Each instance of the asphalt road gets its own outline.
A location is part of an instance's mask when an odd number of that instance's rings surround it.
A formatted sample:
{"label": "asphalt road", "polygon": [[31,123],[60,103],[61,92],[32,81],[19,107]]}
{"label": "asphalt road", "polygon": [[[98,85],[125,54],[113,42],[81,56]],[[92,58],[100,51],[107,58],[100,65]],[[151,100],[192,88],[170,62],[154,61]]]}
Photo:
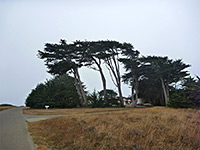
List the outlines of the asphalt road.
{"label": "asphalt road", "polygon": [[22,108],[11,108],[13,109],[8,109],[0,112],[0,150],[34,150],[35,148],[33,143],[27,131],[27,127],[25,119],[23,114],[22,113]]}

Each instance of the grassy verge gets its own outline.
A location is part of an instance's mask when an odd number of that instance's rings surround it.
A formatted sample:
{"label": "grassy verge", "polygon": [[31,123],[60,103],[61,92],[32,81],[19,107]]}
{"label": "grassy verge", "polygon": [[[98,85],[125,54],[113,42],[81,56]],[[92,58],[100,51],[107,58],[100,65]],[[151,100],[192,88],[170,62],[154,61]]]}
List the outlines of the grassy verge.
{"label": "grassy verge", "polygon": [[2,106],[1,108],[0,106],[0,111],[1,111],[8,109],[13,107],[11,106]]}
{"label": "grassy verge", "polygon": [[89,109],[58,110],[59,111],[66,112],[66,116],[54,118],[39,122],[29,123],[29,130],[39,150],[53,149],[66,150],[80,149],[89,150],[99,149],[114,150],[135,150],[139,149],[152,150],[193,150],[200,148],[200,110],[184,109],[176,109],[155,107],[153,108],[145,108],[136,109],[132,108],[128,109],[119,109],[119,111],[111,111],[103,109]]}
{"label": "grassy verge", "polygon": [[127,111],[127,109],[125,108],[76,108],[72,109],[23,109],[23,113],[25,114],[36,115],[71,115],[79,114],[96,113],[103,113],[108,112],[123,111]]}

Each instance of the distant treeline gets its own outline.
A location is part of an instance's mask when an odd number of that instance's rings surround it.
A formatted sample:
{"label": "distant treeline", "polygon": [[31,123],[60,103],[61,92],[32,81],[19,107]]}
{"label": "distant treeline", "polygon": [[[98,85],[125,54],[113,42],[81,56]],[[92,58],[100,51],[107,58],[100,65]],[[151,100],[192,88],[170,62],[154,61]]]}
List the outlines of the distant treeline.
{"label": "distant treeline", "polygon": [[[70,100],[70,102],[75,101],[79,98],[80,104],[79,106],[88,107],[89,101],[88,102],[89,95],[85,90],[80,77],[79,70],[82,67],[86,67],[98,71],[100,75],[100,79],[102,82],[104,103],[108,105],[110,102],[107,92],[107,80],[103,71],[103,67],[107,68],[114,84],[117,88],[120,105],[123,106],[123,96],[121,84],[123,82],[127,84],[131,87],[131,94],[132,105],[135,106],[139,97],[153,105],[176,107],[200,107],[200,77],[192,78],[186,70],[190,65],[186,64],[180,59],[175,60],[160,56],[142,56],[139,51],[134,49],[133,45],[129,43],[121,43],[117,41],[76,41],[69,44],[64,40],[60,40],[60,44],[53,44],[49,43],[45,44],[44,50],[39,50],[38,53],[39,58],[44,60],[50,74],[57,76],[65,74],[73,74],[73,81],[70,83],[76,86],[72,89],[78,94],[77,99]],[[64,103],[61,96],[56,98],[56,103],[60,102]],[[123,75],[121,71],[122,66],[126,71]],[[47,99],[49,95],[47,93],[43,99]],[[71,105],[71,107],[75,107],[78,105]],[[68,101],[65,97],[65,102],[68,103]]]}
{"label": "distant treeline", "polygon": [[11,104],[0,104],[0,107],[10,106],[14,106]]}

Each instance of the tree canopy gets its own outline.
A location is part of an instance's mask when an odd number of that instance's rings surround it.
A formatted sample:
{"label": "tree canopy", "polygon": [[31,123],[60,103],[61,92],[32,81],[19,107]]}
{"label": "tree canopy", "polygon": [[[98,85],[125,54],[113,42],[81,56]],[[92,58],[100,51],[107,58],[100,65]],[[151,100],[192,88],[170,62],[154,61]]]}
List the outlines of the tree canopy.
{"label": "tree canopy", "polygon": [[41,59],[45,59],[45,65],[47,66],[48,70],[48,72],[54,75],[60,75],[68,73],[73,73],[74,77],[75,80],[74,80],[77,92],[78,93],[81,100],[82,105],[86,107],[87,107],[87,100],[85,92],[80,78],[79,71],[78,69],[83,66],[83,65],[80,60],[82,56],[76,49],[77,49],[77,45],[73,44],[67,44],[65,40],[60,40],[60,43],[58,44],[51,44],[49,43],[45,44],[45,47],[43,51],[39,50],[38,53],[39,58]]}
{"label": "tree canopy", "polygon": [[160,82],[160,88],[162,88],[163,98],[164,96],[164,102],[166,106],[169,101],[169,85],[173,83],[175,83],[179,81],[183,78],[189,75],[185,69],[189,67],[191,65],[187,65],[182,62],[182,60],[174,60],[167,58],[169,57],[154,56],[150,56],[142,58],[142,62],[143,61],[145,66],[146,72],[145,74],[147,78],[151,80],[151,79],[155,81]]}
{"label": "tree canopy", "polygon": [[[60,43],[56,44],[46,43],[44,50],[39,50],[38,53],[39,58],[44,60],[45,64],[48,68],[48,72],[57,77],[62,75],[71,74],[74,76],[73,81],[76,89],[75,92],[79,95],[80,105],[86,107],[88,106],[88,98],[94,97],[97,99],[103,96],[104,100],[104,106],[108,105],[110,91],[107,90],[107,80],[103,70],[103,68],[107,68],[114,85],[117,87],[121,106],[123,106],[123,96],[121,84],[122,81],[131,87],[132,103],[134,107],[140,97],[145,101],[150,103],[153,105],[170,106],[174,105],[173,100],[180,101],[180,97],[183,97],[191,102],[192,104],[199,105],[199,97],[197,93],[199,92],[199,78],[195,80],[188,80],[189,75],[186,69],[191,65],[186,64],[180,59],[175,60],[160,56],[141,56],[140,52],[134,48],[134,46],[130,43],[107,40],[91,41],[76,41],[69,44],[64,40],[60,40]],[[95,93],[87,95],[80,77],[79,70],[82,67],[86,67],[98,71],[100,75],[102,83],[102,89],[99,94],[102,96],[95,96]],[[182,89],[174,87],[173,85],[186,80],[189,82],[184,82],[185,84]],[[45,84],[39,84],[36,89],[41,92],[46,88]],[[122,65],[125,70],[124,75],[121,70]],[[182,93],[186,92],[187,96]],[[93,102],[91,103],[95,104],[97,103]]]}

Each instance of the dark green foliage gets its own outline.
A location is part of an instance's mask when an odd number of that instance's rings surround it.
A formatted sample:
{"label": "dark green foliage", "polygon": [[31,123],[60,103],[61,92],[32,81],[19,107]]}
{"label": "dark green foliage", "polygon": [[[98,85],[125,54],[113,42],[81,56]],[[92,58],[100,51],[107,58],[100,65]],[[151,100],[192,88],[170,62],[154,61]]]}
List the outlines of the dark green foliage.
{"label": "dark green foliage", "polygon": [[140,90],[139,97],[142,98],[146,102],[150,103],[155,106],[164,106],[165,104],[163,98],[163,94],[161,85],[160,80],[151,78],[147,79],[145,79],[140,81],[139,92]]}
{"label": "dark green foliage", "polygon": [[99,92],[96,92],[94,89],[93,93],[91,93],[88,97],[88,104],[89,106],[94,108],[97,107],[120,107],[120,102],[119,104],[120,99],[116,97],[117,95],[117,93],[110,89],[106,89],[107,93],[107,101],[105,101],[103,95],[104,95],[103,91],[104,92],[103,90]]}
{"label": "dark green foliage", "polygon": [[126,52],[125,50],[122,54],[127,57],[119,60],[119,61],[123,63],[125,70],[129,72],[125,73],[122,77],[123,81],[124,82],[130,85],[132,90],[131,89],[132,93],[131,92],[132,98],[131,96],[133,106],[136,106],[137,100],[138,102],[139,88],[139,83],[142,78],[143,80],[144,74],[144,70],[139,57],[139,51],[135,50],[133,50],[133,46],[131,44],[129,49],[127,46]]}
{"label": "dark green foliage", "polygon": [[[106,89],[106,80],[103,69],[103,64],[107,68],[114,84],[118,90],[119,100],[123,107],[123,96],[121,86],[121,80],[130,86],[131,86],[131,97],[134,107],[139,97],[154,105],[176,107],[187,107],[200,106],[200,82],[198,76],[196,80],[189,78],[184,83],[183,88],[176,89],[172,85],[181,81],[189,75],[185,69],[191,66],[183,63],[181,59],[175,60],[167,58],[169,57],[154,56],[140,57],[139,51],[135,50],[132,44],[128,43],[122,43],[115,41],[105,40],[107,41],[76,41],[70,44],[68,44],[65,40],[61,40],[59,44],[52,44],[46,43],[43,51],[38,51],[39,58],[44,60],[49,72],[53,75],[62,75],[68,73],[72,73],[74,77],[73,83],[66,85],[69,87],[75,84],[76,90],[67,90],[64,84],[57,84],[63,81],[49,81],[44,84],[39,84],[32,92],[27,99],[28,100],[27,105],[34,105],[31,107],[41,108],[45,105],[51,105],[51,107],[73,107],[81,105],[85,107],[89,106],[92,107],[103,107],[118,106],[118,100],[114,91]],[[86,94],[82,85],[81,78],[79,74],[79,70],[82,66],[86,66],[97,71],[99,71],[103,86],[103,90],[98,93],[94,92],[88,96],[88,102],[87,99]],[[81,103],[77,97],[77,102],[69,98],[68,95],[73,95],[73,91],[75,94],[77,90]],[[121,76],[120,62],[122,63],[126,72],[125,74]],[[29,97],[35,97],[30,102]]]}
{"label": "dark green foliage", "polygon": [[66,72],[71,72],[71,70],[75,67],[79,67],[77,60],[79,58],[77,52],[73,49],[75,49],[75,46],[72,44],[67,44],[65,40],[60,40],[60,43],[58,44],[54,44],[46,43],[43,51],[39,50],[38,52],[38,56],[40,59],[44,59],[45,65],[47,66],[48,70],[49,73],[53,75],[60,75],[68,73]]}
{"label": "dark green foliage", "polygon": [[200,77],[197,76],[197,79],[191,78],[187,78],[184,84],[186,93],[187,94],[187,98],[195,104],[195,106],[200,107]]}
{"label": "dark green foliage", "polygon": [[168,105],[168,107],[179,108],[189,108],[194,106],[194,105],[188,98],[187,100],[187,96],[184,89],[175,89],[169,94],[171,95],[170,98]]}
{"label": "dark green foliage", "polygon": [[181,89],[177,89],[175,88],[171,91],[170,95],[170,100],[168,105],[169,107],[180,108],[195,108],[200,107],[200,79],[198,76],[197,79],[196,79],[189,77],[190,78],[183,79],[182,87]]}
{"label": "dark green foliage", "polygon": [[179,81],[183,78],[188,75],[186,71],[184,69],[190,66],[185,64],[180,59],[178,60],[173,60],[166,57],[155,56],[139,57],[139,52],[137,51],[133,51],[127,50],[125,54],[123,55],[127,57],[119,60],[124,64],[124,68],[129,71],[122,76],[124,82],[128,84],[132,87],[132,97],[134,93],[134,96],[137,102],[138,96],[144,100],[152,104],[153,105],[159,106],[163,106],[167,104],[169,100],[169,98],[170,84],[175,83]]}
{"label": "dark green foliage", "polygon": [[104,107],[105,105],[105,101],[103,101],[103,100],[99,98],[99,95],[97,91],[96,93],[95,89],[90,95],[89,93],[88,100],[88,104],[89,106],[94,108],[99,107]]}
{"label": "dark green foliage", "polygon": [[[143,90],[146,94],[142,93],[142,95],[146,95],[145,97],[149,95],[150,95],[149,99],[154,101],[156,100],[156,105],[165,105],[169,102],[170,94],[170,84],[175,83],[176,83],[181,80],[188,75],[187,71],[184,70],[190,66],[191,65],[184,64],[181,59],[175,60],[169,59],[168,57],[152,56],[147,56],[149,57],[144,57],[140,59],[143,63],[144,69],[145,74],[144,74],[146,82],[149,82],[143,84],[149,85],[147,89]],[[155,106],[155,102],[153,102],[154,104]],[[147,86],[143,87],[146,88]]]}
{"label": "dark green foliage", "polygon": [[10,106],[14,106],[11,104],[0,104],[0,107]]}
{"label": "dark green foliage", "polygon": [[70,108],[80,106],[80,102],[79,97],[77,93],[76,89],[74,85],[74,78],[67,75],[61,75],[63,76],[58,76],[51,80],[46,81],[43,85],[43,83],[40,84],[34,89],[32,91],[29,95],[26,100],[26,106],[33,108],[44,108],[45,105],[49,105],[51,109],[52,108]]}
{"label": "dark green foliage", "polygon": [[[114,90],[110,89],[106,89],[106,94],[107,102],[104,101],[104,105],[102,106],[107,107],[118,107],[122,104],[118,103],[120,102],[120,98],[116,96],[118,95]],[[99,93],[99,99],[101,100],[105,98],[102,96],[104,96],[103,92],[105,91],[101,90]]]}
{"label": "dark green foliage", "polygon": [[45,108],[43,107],[47,104],[45,103],[48,102],[46,96],[46,86],[42,83],[40,84],[38,84],[36,88],[32,90],[32,91],[29,95],[26,100],[26,106],[33,108]]}
{"label": "dark green foliage", "polygon": [[78,94],[81,99],[81,102],[84,107],[87,107],[87,103],[86,94],[82,85],[82,84],[79,73],[79,68],[84,65],[83,64],[81,60],[82,56],[82,52],[81,54],[79,50],[76,49],[78,48],[76,44],[69,44],[64,40],[60,40],[60,43],[58,44],[51,44],[49,43],[45,44],[45,47],[43,51],[39,50],[38,53],[38,55],[40,59],[44,59],[46,65],[48,69],[48,72],[52,74],[53,75],[62,75],[68,73],[72,73],[74,76],[74,81],[76,88]]}
{"label": "dark green foliage", "polygon": [[[106,89],[107,96],[106,94],[107,98],[114,98],[118,95],[117,94],[114,90],[110,89]],[[102,97],[104,96],[104,91],[102,90],[99,92],[99,96]]]}

